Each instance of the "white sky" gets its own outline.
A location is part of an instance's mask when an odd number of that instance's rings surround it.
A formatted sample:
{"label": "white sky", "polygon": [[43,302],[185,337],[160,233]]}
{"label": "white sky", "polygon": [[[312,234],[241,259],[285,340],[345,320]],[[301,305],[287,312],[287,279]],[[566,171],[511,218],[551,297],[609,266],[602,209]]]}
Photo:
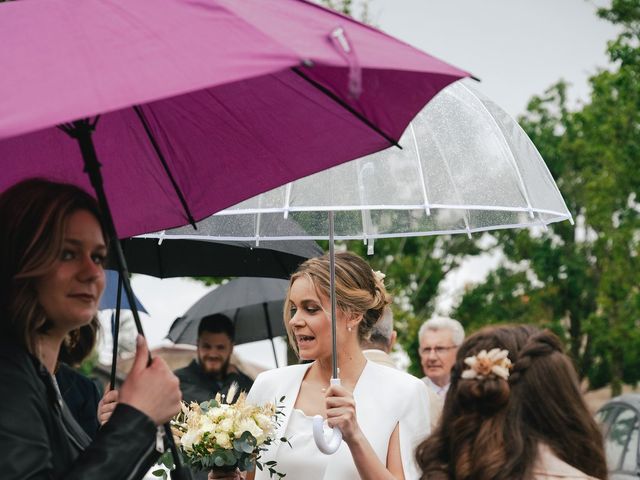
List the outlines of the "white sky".
{"label": "white sky", "polygon": [[587,78],[599,67],[607,66],[606,41],[614,38],[617,30],[613,25],[595,17],[596,6],[608,3],[603,1],[571,0],[371,0],[370,15],[374,23],[385,31],[422,50],[470,72],[482,81],[476,87],[514,116],[522,114],[531,95],[540,93],[562,77],[572,83],[572,98],[588,98]]}
{"label": "white sky", "polygon": [[[613,26],[596,18],[594,5],[603,3],[580,0],[371,0],[370,11],[373,21],[378,27],[420,49],[469,71],[482,80],[476,87],[514,116],[521,114],[531,96],[540,93],[562,77],[573,85],[569,97],[575,100],[588,98],[587,78],[596,72],[598,67],[606,67],[605,42],[614,38],[616,31]],[[161,342],[173,320],[182,314],[209,289],[199,282],[183,279],[161,280],[136,274],[132,287],[150,314],[141,318],[149,341],[153,347]],[[438,309],[445,310],[450,307],[464,283],[481,281],[488,268],[495,266],[496,258],[478,258],[470,261],[458,271],[452,273],[443,286]],[[241,356],[268,366],[274,366],[269,342],[259,342],[236,349]]]}

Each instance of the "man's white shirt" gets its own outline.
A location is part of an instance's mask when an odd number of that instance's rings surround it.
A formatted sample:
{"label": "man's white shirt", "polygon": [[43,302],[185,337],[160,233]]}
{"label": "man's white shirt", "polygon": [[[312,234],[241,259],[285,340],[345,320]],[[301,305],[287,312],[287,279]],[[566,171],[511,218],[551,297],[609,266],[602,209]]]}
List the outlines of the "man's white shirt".
{"label": "man's white shirt", "polygon": [[442,387],[434,383],[429,377],[426,376],[422,378],[423,381],[427,386],[429,388],[440,397],[444,398],[445,397],[450,385],[450,383],[449,383]]}

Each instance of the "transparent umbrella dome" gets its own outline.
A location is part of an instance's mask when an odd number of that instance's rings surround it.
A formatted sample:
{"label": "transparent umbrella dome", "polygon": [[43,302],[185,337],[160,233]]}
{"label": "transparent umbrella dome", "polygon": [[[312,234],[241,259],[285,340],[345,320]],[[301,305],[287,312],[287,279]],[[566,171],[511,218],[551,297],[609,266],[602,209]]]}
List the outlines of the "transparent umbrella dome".
{"label": "transparent umbrella dome", "polygon": [[[462,80],[442,90],[412,121],[399,142],[403,149],[390,148],[295,181],[247,200],[199,222],[197,230],[187,227],[170,230],[154,236],[241,240],[329,239],[328,212],[334,211],[334,240],[369,239],[463,233],[469,234],[495,229],[540,226],[572,218],[552,176],[536,148],[517,122],[499,107]],[[291,218],[302,228],[290,229],[282,218]]]}

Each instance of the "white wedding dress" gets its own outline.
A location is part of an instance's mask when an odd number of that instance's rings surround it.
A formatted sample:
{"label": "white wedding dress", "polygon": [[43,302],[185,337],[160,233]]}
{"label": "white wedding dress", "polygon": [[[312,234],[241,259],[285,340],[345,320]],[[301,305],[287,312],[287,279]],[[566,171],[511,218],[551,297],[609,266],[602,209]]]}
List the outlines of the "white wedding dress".
{"label": "white wedding dress", "polygon": [[[430,432],[428,393],[422,381],[405,373],[368,361],[353,391],[359,426],[382,463],[386,464],[387,450],[390,437],[395,427],[399,425],[400,446],[405,478],[409,480],[419,479],[419,471],[414,459],[415,448]],[[261,462],[276,460],[276,471],[287,474],[286,479],[297,480],[357,480],[359,476],[348,447],[344,441],[335,454],[326,456],[318,450],[313,440],[311,426],[311,419],[300,410],[293,408],[305,373],[311,364],[286,367],[265,372],[258,376],[248,396],[247,402],[258,404],[277,401],[285,395],[284,408],[285,417],[276,434],[276,438],[286,436],[292,446],[278,442],[262,455]],[[266,480],[270,478],[267,470],[256,470],[256,480]]]}

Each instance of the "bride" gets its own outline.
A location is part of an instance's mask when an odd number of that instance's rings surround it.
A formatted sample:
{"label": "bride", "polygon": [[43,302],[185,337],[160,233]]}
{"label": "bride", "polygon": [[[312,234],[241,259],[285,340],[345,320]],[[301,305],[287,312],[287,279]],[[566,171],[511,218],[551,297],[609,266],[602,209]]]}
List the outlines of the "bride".
{"label": "bride", "polygon": [[[275,459],[277,471],[286,474],[286,478],[310,480],[391,479],[416,479],[419,475],[413,456],[414,448],[429,434],[429,410],[427,389],[420,380],[405,373],[367,361],[359,346],[359,340],[367,337],[391,299],[382,281],[382,275],[374,273],[368,264],[358,256],[347,252],[336,254],[335,276],[337,307],[337,350],[341,384],[330,386],[332,349],[329,290],[329,260],[327,255],[309,260],[302,264],[291,279],[285,307],[285,322],[290,341],[302,360],[314,360],[310,363],[290,366],[265,372],[258,376],[246,401],[260,404],[284,397],[284,418],[276,437],[286,436],[291,446],[285,443],[274,445],[262,455],[261,464]],[[329,427],[338,427],[343,433],[343,443],[334,455],[323,455],[314,444],[312,432],[312,416],[323,415]],[[257,470],[246,477],[251,480],[269,479],[269,472]]]}

